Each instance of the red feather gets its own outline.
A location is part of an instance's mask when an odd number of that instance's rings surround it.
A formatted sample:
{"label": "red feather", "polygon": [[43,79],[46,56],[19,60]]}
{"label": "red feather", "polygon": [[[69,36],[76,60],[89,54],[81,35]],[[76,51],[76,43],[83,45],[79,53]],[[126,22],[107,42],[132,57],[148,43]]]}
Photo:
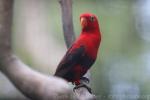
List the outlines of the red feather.
{"label": "red feather", "polygon": [[97,54],[101,39],[101,35],[97,18],[94,14],[87,13],[80,15],[80,20],[82,28],[82,29],[81,33],[79,37],[72,45],[68,50],[63,58],[59,64],[56,70],[55,75],[63,78],[70,82],[77,84],[81,83],[79,81],[88,70],[93,64],[95,61],[97,57]]}

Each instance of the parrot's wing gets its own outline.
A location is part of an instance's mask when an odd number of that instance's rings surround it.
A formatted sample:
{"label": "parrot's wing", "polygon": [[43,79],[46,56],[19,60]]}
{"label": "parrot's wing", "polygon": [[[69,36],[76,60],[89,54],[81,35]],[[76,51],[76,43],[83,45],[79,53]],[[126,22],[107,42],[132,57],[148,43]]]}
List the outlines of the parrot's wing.
{"label": "parrot's wing", "polygon": [[61,77],[65,76],[70,70],[73,66],[77,65],[78,63],[85,53],[85,47],[83,46],[77,47],[79,48],[74,48],[74,45],[70,47],[70,48],[65,55],[58,66],[56,70],[55,75]]}

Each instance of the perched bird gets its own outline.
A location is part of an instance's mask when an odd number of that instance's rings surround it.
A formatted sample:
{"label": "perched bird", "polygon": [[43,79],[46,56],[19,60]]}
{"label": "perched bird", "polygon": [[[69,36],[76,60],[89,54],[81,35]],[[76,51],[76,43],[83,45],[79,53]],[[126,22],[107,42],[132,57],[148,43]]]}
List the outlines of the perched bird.
{"label": "perched bird", "polygon": [[82,30],[80,35],[78,38],[71,46],[68,50],[63,58],[59,64],[56,70],[55,75],[56,76],[63,78],[69,82],[71,82],[76,85],[78,85],[80,84],[80,80],[83,76],[93,64],[95,61],[96,60],[99,47],[101,39],[101,33],[100,31],[97,17],[93,14],[89,13],[85,13],[80,15],[80,21],[82,28]]}

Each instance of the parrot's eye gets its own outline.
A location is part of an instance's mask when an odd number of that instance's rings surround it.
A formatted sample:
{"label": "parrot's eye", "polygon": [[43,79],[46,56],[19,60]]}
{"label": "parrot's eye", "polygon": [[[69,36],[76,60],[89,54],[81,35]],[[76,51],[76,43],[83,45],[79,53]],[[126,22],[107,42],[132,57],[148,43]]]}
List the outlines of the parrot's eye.
{"label": "parrot's eye", "polygon": [[91,22],[94,22],[95,20],[94,16],[91,16],[90,19]]}

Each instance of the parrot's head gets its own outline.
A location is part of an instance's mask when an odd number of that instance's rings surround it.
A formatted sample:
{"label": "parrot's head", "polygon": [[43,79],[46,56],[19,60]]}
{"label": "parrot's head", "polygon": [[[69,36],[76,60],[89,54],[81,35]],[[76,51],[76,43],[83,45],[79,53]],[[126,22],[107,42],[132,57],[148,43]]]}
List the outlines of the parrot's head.
{"label": "parrot's head", "polygon": [[99,30],[99,26],[97,17],[93,14],[89,13],[83,13],[85,14],[81,14],[80,17],[80,21],[82,28],[82,30],[88,31],[89,30]]}

